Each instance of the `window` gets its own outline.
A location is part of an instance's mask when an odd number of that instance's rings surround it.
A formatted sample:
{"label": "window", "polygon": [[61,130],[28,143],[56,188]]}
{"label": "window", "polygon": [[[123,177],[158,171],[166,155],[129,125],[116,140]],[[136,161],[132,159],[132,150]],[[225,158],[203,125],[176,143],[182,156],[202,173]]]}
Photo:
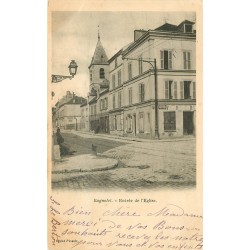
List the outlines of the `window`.
{"label": "window", "polygon": [[190,89],[191,81],[184,81],[184,99],[190,99],[191,97]]}
{"label": "window", "polygon": [[183,55],[184,69],[191,69],[191,52],[187,51],[185,51],[184,50]]}
{"label": "window", "polygon": [[118,106],[120,109],[121,105],[121,92],[118,92]]}
{"label": "window", "polygon": [[121,70],[119,70],[118,73],[118,86],[122,85],[121,84]]}
{"label": "window", "polygon": [[187,33],[192,33],[193,31],[192,24],[185,24],[184,27],[184,32]]}
{"label": "window", "polygon": [[139,132],[144,132],[144,117],[143,113],[139,113]]}
{"label": "window", "polygon": [[117,66],[117,58],[115,58],[115,69]]}
{"label": "window", "polygon": [[143,102],[145,99],[145,93],[144,84],[139,84],[139,102]]}
{"label": "window", "polygon": [[132,103],[132,87],[131,87],[128,89],[129,93],[129,105],[133,104]]}
{"label": "window", "polygon": [[168,99],[172,99],[172,87],[173,81],[165,81],[165,98]]}
{"label": "window", "polygon": [[105,56],[101,55],[101,62],[104,62],[104,57]]}
{"label": "window", "polygon": [[164,112],[164,131],[175,131],[176,129],[176,115],[175,111],[173,112]]}
{"label": "window", "polygon": [[128,80],[132,79],[132,63],[129,63],[128,66]]}
{"label": "window", "polygon": [[160,52],[161,54],[161,69],[172,69],[172,51],[168,50],[165,50]]}
{"label": "window", "polygon": [[112,88],[115,89],[115,82],[116,78],[115,80],[115,74],[113,74],[112,77]]}
{"label": "window", "polygon": [[174,82],[171,80],[167,81],[165,81],[165,98],[168,99],[177,99],[177,82]]}
{"label": "window", "polygon": [[115,95],[113,95],[113,109],[115,109]]}
{"label": "window", "polygon": [[103,68],[100,68],[100,78],[103,79],[105,78],[105,73]]}
{"label": "window", "polygon": [[142,56],[140,56],[139,59],[138,63],[139,65],[138,64],[139,68],[139,74],[142,74],[143,70],[142,62],[143,64],[142,60]]}

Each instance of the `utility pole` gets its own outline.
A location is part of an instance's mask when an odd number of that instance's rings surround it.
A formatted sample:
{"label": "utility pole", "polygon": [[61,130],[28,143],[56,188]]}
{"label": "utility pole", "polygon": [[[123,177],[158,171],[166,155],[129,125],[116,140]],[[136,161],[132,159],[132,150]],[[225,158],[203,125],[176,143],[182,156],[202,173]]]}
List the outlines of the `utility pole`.
{"label": "utility pole", "polygon": [[157,70],[156,59],[154,59],[154,70],[155,86],[155,136],[158,140],[159,138],[158,122],[158,90],[157,75]]}

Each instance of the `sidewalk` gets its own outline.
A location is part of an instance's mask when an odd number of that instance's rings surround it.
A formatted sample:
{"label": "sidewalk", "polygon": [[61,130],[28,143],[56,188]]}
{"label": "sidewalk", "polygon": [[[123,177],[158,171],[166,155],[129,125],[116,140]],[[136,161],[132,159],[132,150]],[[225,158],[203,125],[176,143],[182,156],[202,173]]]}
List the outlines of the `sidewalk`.
{"label": "sidewalk", "polygon": [[165,139],[146,139],[134,137],[125,137],[116,135],[106,134],[100,134],[102,133],[95,134],[93,133],[80,130],[77,131],[73,130],[61,130],[62,133],[73,133],[73,134],[81,136],[86,135],[90,138],[90,137],[95,138],[109,139],[111,140],[132,142],[139,142],[152,143],[169,142],[188,141],[192,140],[194,141],[197,139],[193,136],[191,136],[176,138],[176,137]]}
{"label": "sidewalk", "polygon": [[91,173],[99,171],[114,169],[118,166],[118,161],[114,159],[87,154],[83,154],[85,155],[79,155],[66,158],[64,158],[60,161],[54,161],[54,164],[52,168],[52,181],[55,182],[61,181],[81,176],[82,175],[84,176],[87,172]]}
{"label": "sidewalk", "polygon": [[54,166],[52,168],[52,173],[56,173],[75,172],[91,172],[95,171],[106,170],[116,167],[118,163],[118,161],[114,159],[106,158],[88,154],[83,154],[85,155],[79,155],[66,158],[64,158],[60,161],[56,161],[54,162]]}

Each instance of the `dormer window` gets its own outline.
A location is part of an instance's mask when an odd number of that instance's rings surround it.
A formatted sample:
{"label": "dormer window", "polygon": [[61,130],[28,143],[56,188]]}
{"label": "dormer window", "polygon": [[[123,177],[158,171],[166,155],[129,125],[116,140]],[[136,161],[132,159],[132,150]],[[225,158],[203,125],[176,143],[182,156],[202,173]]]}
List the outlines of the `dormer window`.
{"label": "dormer window", "polygon": [[184,24],[184,33],[192,33],[193,32],[193,28],[192,24]]}

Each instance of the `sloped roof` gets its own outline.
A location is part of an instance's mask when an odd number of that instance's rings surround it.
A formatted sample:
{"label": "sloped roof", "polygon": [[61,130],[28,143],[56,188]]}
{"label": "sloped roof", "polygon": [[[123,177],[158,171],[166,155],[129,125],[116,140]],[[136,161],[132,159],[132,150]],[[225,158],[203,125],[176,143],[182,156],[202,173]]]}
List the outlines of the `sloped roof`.
{"label": "sloped roof", "polygon": [[85,98],[81,97],[75,96],[67,102],[64,104],[82,104],[84,102]]}
{"label": "sloped roof", "polygon": [[177,31],[178,26],[176,25],[171,24],[167,23],[165,23],[165,24],[155,29],[156,30],[172,31]]}
{"label": "sloped roof", "polygon": [[178,25],[174,25],[169,23],[165,23],[165,24],[155,29],[156,30],[167,31],[171,31],[169,32],[173,31],[175,32],[180,31],[180,30],[184,24],[192,24],[192,25],[195,23],[188,20],[185,20]]}
{"label": "sloped roof", "polygon": [[108,62],[108,58],[101,42],[100,38],[98,38],[97,44],[95,50],[90,66],[93,64],[109,64]]}

